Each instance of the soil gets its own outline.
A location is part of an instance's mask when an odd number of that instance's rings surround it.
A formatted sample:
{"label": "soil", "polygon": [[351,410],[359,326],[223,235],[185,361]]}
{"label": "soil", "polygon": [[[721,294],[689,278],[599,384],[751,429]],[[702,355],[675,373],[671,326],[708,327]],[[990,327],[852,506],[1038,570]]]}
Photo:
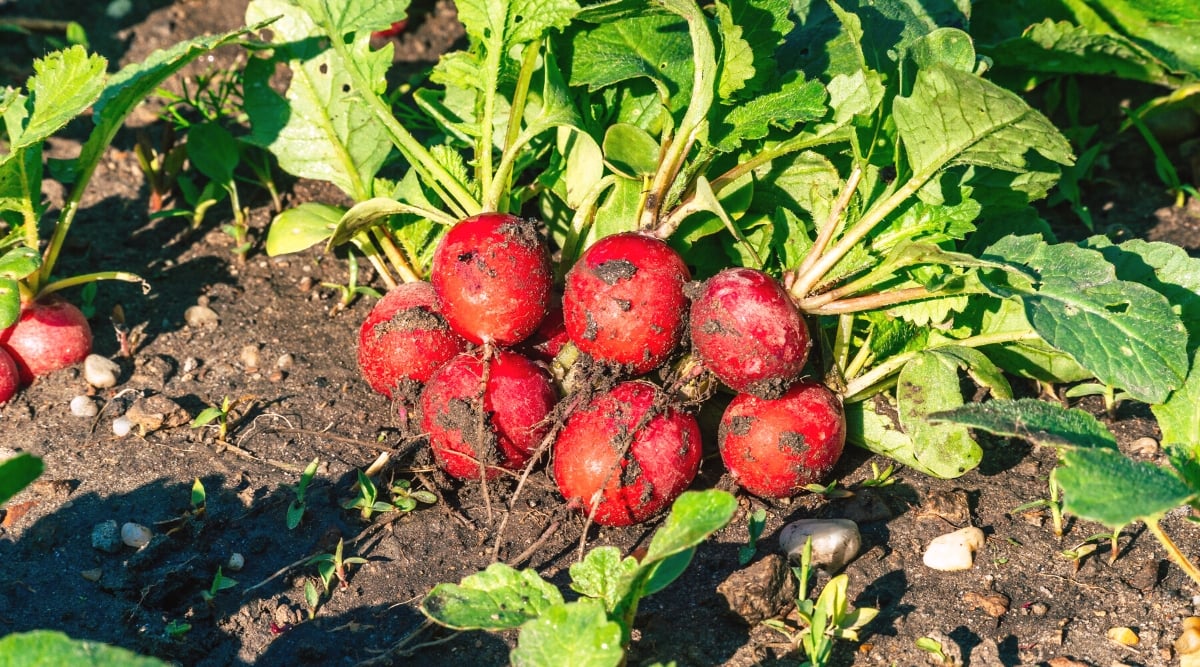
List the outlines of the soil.
{"label": "soil", "polygon": [[[88,389],[78,368],[43,377],[0,409],[0,446],[44,457],[47,473],[5,508],[0,530],[0,634],[48,627],[187,665],[399,664],[504,665],[516,635],[423,629],[417,603],[438,582],[456,582],[497,559],[535,569],[565,589],[585,522],[565,507],[544,471],[533,475],[495,545],[512,480],[495,481],[486,495],[478,483],[455,483],[435,471],[425,447],[401,436],[400,414],[361,380],[355,365],[356,336],[373,300],[362,298],[343,311],[324,282],[346,284],[346,262],[318,251],[268,259],[259,248],[272,212],[265,197],[251,203],[256,246],[244,264],[236,262],[218,210],[198,231],[177,219],[148,219],[148,189],[133,157],[131,132],[120,136],[94,177],[62,262],[63,275],[99,267],[137,271],[154,286],[146,297],[133,285],[104,283],[95,301],[96,352],[121,364],[120,383],[95,395],[104,408],[96,419],[73,417],[67,404]],[[1045,496],[1054,455],[1017,442],[987,440],[984,464],[956,480],[937,480],[900,468],[893,485],[872,489],[859,484],[887,462],[852,448],[832,476],[857,495],[839,500],[812,494],[773,504],[742,494],[734,522],[703,545],[681,579],[640,606],[628,664],[674,661],[679,665],[783,665],[800,661],[780,634],[729,615],[716,588],[736,571],[751,511],[765,508],[768,519],[756,562],[777,549],[780,527],[797,518],[836,517],[857,520],[864,540],[860,554],[847,568],[850,602],[882,610],[859,640],[837,643],[835,665],[925,665],[929,656],[913,643],[922,636],[938,638],[949,655],[968,665],[1169,665],[1182,618],[1200,612],[1200,593],[1141,524],[1124,529],[1114,561],[1106,543],[1076,563],[1061,554],[1104,529],[1068,519],[1064,537],[1055,537],[1044,508],[1018,509]],[[0,2],[0,15],[71,16],[84,23],[113,63],[129,61],[183,37],[238,26],[245,0],[181,0],[169,5],[141,2],[121,21],[104,17],[105,2]],[[1100,232],[1174,242],[1200,255],[1200,209],[1173,209],[1144,152],[1133,142],[1115,148],[1113,180],[1087,194]],[[346,509],[356,474],[385,452],[392,461],[379,479],[404,478],[439,495],[438,503],[366,520]],[[461,37],[451,4],[427,4],[399,40],[398,53],[415,71]],[[924,566],[920,557],[931,538],[968,525],[983,529],[987,542],[968,572],[938,572]],[[366,558],[308,621],[303,584],[316,573],[308,558],[331,551],[341,539],[348,554]],[[1161,451],[1138,440],[1159,435],[1147,409],[1126,403],[1108,423],[1125,451],[1140,460],[1164,460]],[[106,521],[143,523],[156,535],[144,548],[94,549],[93,531]],[[626,529],[589,529],[587,546],[615,545],[627,554],[646,544],[653,523]],[[315,458],[321,461],[301,525],[289,531],[285,520],[301,470]],[[706,456],[695,488],[732,487],[714,450],[715,423],[706,417]],[[212,426],[191,429],[189,419],[226,398],[237,400],[225,444]],[[1179,509],[1162,522],[1188,555],[1197,557],[1200,529]],[[285,206],[332,196],[320,185],[301,181],[288,188]],[[110,422],[141,399],[140,427],[126,437],[114,436]],[[134,355],[125,358],[109,315],[119,306],[134,334]],[[221,568],[239,583],[207,603],[201,596]],[[1141,640],[1130,648],[1105,639],[1112,627],[1131,626]],[[194,479],[208,492],[204,516],[189,515]],[[10,41],[2,55],[5,76],[16,76],[23,64]],[[55,158],[79,149],[77,136],[49,147]],[[187,310],[200,304],[217,315],[206,324]],[[171,622],[191,624],[186,634],[167,636]],[[240,571],[228,565],[235,552],[245,557]],[[51,186],[45,194],[58,203],[63,193]]]}

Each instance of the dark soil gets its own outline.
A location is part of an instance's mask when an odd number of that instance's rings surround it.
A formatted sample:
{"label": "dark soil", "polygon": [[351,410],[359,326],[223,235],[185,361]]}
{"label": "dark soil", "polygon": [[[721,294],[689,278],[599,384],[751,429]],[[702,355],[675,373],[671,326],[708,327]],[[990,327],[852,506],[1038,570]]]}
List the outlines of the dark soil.
{"label": "dark soil", "polygon": [[[544,471],[533,475],[511,513],[497,551],[497,528],[516,482],[502,478],[484,496],[478,483],[454,483],[435,471],[425,447],[403,436],[395,409],[359,378],[354,357],[358,328],[374,301],[366,298],[339,312],[336,294],[319,284],[347,282],[345,261],[316,251],[269,259],[259,249],[272,212],[264,196],[254,203],[252,222],[258,245],[241,265],[216,213],[196,232],[179,219],[147,220],[148,191],[131,151],[132,136],[122,136],[99,167],[65,253],[63,275],[101,268],[133,270],[153,283],[148,297],[131,285],[103,283],[95,304],[96,351],[122,364],[120,384],[97,395],[104,407],[97,419],[72,417],[70,399],[89,390],[77,368],[44,377],[0,410],[0,444],[5,450],[30,452],[46,459],[46,475],[5,508],[0,531],[0,634],[47,627],[189,665],[413,664],[482,666],[504,664],[516,636],[424,630],[417,604],[435,583],[461,580],[497,559],[532,568],[564,587],[585,524],[582,516],[565,508]],[[800,656],[769,628],[747,626],[724,612],[717,586],[739,569],[737,549],[747,541],[747,513],[764,507],[769,518],[758,556],[776,550],[781,526],[800,517],[843,517],[859,521],[865,544],[848,569],[851,603],[882,610],[858,642],[839,642],[835,664],[916,665],[928,659],[913,643],[922,636],[938,637],[948,653],[971,665],[1037,664],[1068,655],[1088,665],[1169,665],[1182,618],[1198,613],[1200,594],[1141,524],[1124,530],[1115,562],[1106,543],[1076,565],[1061,554],[1104,529],[1068,519],[1066,536],[1055,537],[1044,509],[1016,509],[1045,496],[1054,455],[1016,442],[989,440],[983,466],[953,481],[935,480],[901,468],[893,485],[872,490],[858,484],[887,462],[851,449],[832,476],[858,495],[837,501],[814,495],[771,504],[743,495],[736,520],[703,546],[682,579],[640,606],[629,664],[675,661],[679,665],[797,664]],[[68,16],[84,22],[114,62],[135,59],[183,37],[238,26],[245,0],[181,0],[169,6],[138,3],[125,23],[103,18],[104,2],[0,2],[0,15]],[[1200,210],[1174,208],[1136,144],[1113,158],[1123,169],[1088,196],[1100,231],[1179,243],[1195,256],[1200,250]],[[439,503],[365,520],[341,505],[352,498],[354,476],[385,452],[392,460],[379,479],[404,478],[439,495]],[[413,22],[397,48],[415,71],[462,36],[448,2]],[[988,539],[972,570],[950,574],[925,568],[920,557],[931,538],[969,524],[983,529]],[[332,551],[340,538],[348,554],[366,558],[308,621],[303,584],[317,573],[307,558]],[[1126,404],[1109,423],[1124,450],[1139,459],[1164,460],[1160,450],[1132,450],[1135,439],[1158,435],[1147,409]],[[122,439],[113,435],[110,422],[140,397],[165,397],[181,410]],[[92,547],[93,528],[109,520],[145,524],[157,535],[147,546],[110,553]],[[590,529],[587,546],[616,545],[626,554],[644,545],[656,526],[652,523],[628,529]],[[302,524],[290,531],[284,521],[300,472],[314,457],[321,461]],[[225,398],[237,399],[226,445],[217,441],[215,428],[190,429],[188,419]],[[715,452],[715,421],[704,413],[707,453],[696,488],[731,487]],[[1180,509],[1162,523],[1185,551],[1195,558],[1200,531]],[[108,315],[119,305],[137,337],[134,356],[123,358]],[[290,187],[285,206],[330,196],[327,190],[305,181]],[[239,583],[208,604],[201,598],[220,566]],[[199,303],[218,314],[215,326],[188,326],[184,312]],[[208,490],[205,516],[186,517],[194,479]],[[1104,636],[1114,626],[1131,626],[1141,639],[1135,648],[1116,645]],[[0,59],[11,76],[24,65],[11,41]],[[78,150],[78,141],[56,141],[49,151],[59,158]],[[165,632],[171,622],[187,622],[192,629],[174,639]],[[246,566],[236,573],[226,566],[232,553],[243,554]]]}

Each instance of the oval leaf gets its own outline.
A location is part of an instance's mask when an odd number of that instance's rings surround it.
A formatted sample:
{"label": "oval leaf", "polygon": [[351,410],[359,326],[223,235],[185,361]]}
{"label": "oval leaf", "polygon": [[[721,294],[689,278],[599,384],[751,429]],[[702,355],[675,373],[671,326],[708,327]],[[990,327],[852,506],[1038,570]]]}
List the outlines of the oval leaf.
{"label": "oval leaf", "polygon": [[41,255],[36,249],[22,246],[11,250],[0,256],[0,278],[19,280],[30,275],[39,269],[41,265]]}
{"label": "oval leaf", "polygon": [[730,493],[718,490],[686,491],[675,501],[665,522],[656,532],[642,561],[643,566],[661,560],[695,546],[729,523],[737,507],[737,501]]}
{"label": "oval leaf", "polygon": [[546,609],[564,602],[557,588],[545,581],[533,570],[518,571],[502,563],[493,563],[484,571],[464,578],[460,584],[438,584],[421,603],[421,611],[432,620],[444,626],[460,630],[479,629],[496,630],[514,628],[542,614]]}
{"label": "oval leaf", "polygon": [[628,123],[617,123],[608,128],[603,141],[603,152],[606,162],[620,175],[630,178],[636,178],[652,175],[657,169],[660,149],[657,141],[644,129]]}
{"label": "oval leaf", "polygon": [[330,238],[343,216],[343,210],[339,207],[313,202],[306,202],[294,208],[281,212],[272,222],[264,245],[269,256],[274,256],[302,251]]}
{"label": "oval leaf", "polygon": [[604,608],[599,602],[585,598],[569,604],[559,604],[549,608],[542,615],[523,626],[516,647],[509,657],[515,667],[614,667],[623,663],[624,655],[620,625],[607,618]]}
{"label": "oval leaf", "polygon": [[977,466],[982,457],[982,451],[965,427],[951,424],[934,424],[925,418],[929,413],[961,406],[964,402],[960,388],[957,360],[947,356],[926,351],[917,355],[902,368],[897,381],[896,395],[900,424],[916,445],[915,456],[925,462],[926,466],[960,475]]}
{"label": "oval leaf", "polygon": [[1056,479],[1064,490],[1064,510],[1083,519],[1096,521],[1114,530],[1136,520],[1155,520],[1170,510],[1192,500],[1197,494],[1178,477],[1167,469],[1145,462],[1132,461],[1115,449],[1102,448],[1069,449],[1062,454],[1060,467],[1056,471]]}

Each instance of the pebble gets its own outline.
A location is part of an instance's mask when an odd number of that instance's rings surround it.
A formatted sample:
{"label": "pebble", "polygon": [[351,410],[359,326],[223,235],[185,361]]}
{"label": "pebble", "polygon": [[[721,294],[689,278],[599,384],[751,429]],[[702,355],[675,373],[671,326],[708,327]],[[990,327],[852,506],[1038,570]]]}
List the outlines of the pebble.
{"label": "pebble", "polygon": [[1130,445],[1131,453],[1138,457],[1147,458],[1153,458],[1159,451],[1159,442],[1153,437],[1146,436],[1135,439]]}
{"label": "pebble", "polygon": [[122,416],[113,420],[112,425],[113,432],[117,437],[122,438],[128,435],[131,431],[133,427],[133,423],[129,418]]}
{"label": "pebble", "polygon": [[91,537],[93,548],[108,553],[115,553],[120,550],[121,542],[120,530],[115,520],[108,520],[94,526]]}
{"label": "pebble", "polygon": [[260,362],[259,346],[256,344],[247,344],[241,348],[239,358],[246,373],[252,374],[258,371]]}
{"label": "pebble", "polygon": [[278,357],[275,363],[275,367],[279,370],[284,371],[288,371],[292,369],[294,365],[294,356],[290,353],[284,353]]}
{"label": "pebble", "polygon": [[98,414],[99,409],[95,402],[89,397],[84,395],[77,395],[70,400],[70,408],[71,414],[77,417],[88,418],[94,417]]}
{"label": "pebble", "polygon": [[120,532],[121,540],[125,545],[135,548],[140,548],[149,543],[153,535],[150,529],[140,524],[129,522],[122,526]]}
{"label": "pebble", "polygon": [[923,561],[926,566],[932,569],[943,571],[957,571],[968,570],[973,566],[974,554],[984,543],[985,537],[981,529],[974,527],[968,527],[935,538],[929,545],[924,554]]}
{"label": "pebble", "polygon": [[189,422],[191,418],[185,410],[174,401],[160,394],[139,398],[129,407],[124,416],[134,425],[138,426],[144,432],[150,432],[165,428],[173,428]]}
{"label": "pebble", "polygon": [[799,562],[808,536],[812,536],[812,563],[831,574],[836,573],[857,556],[861,547],[861,537],[857,524],[847,519],[802,519],[790,523],[783,527],[780,534],[780,548],[793,561]]}
{"label": "pebble", "polygon": [[1180,660],[1180,667],[1200,667],[1200,617],[1193,616],[1183,619],[1182,624],[1182,633],[1174,642],[1174,649]]}
{"label": "pebble", "polygon": [[795,603],[796,582],[791,573],[787,559],[778,554],[768,554],[754,564],[734,572],[717,587],[717,591],[726,601],[729,611],[753,627],[765,620],[779,615]]}
{"label": "pebble", "polygon": [[90,582],[95,582],[99,581],[103,574],[101,569],[97,568],[93,569],[84,570],[80,572],[81,576],[86,580]]}
{"label": "pebble", "polygon": [[120,365],[103,356],[95,354],[89,354],[84,361],[84,378],[89,385],[101,389],[111,388],[117,385],[120,372]]}
{"label": "pebble", "polygon": [[196,305],[188,308],[184,314],[184,320],[189,327],[198,328],[216,328],[219,324],[219,317],[216,312],[204,305]]}
{"label": "pebble", "polygon": [[233,552],[230,556],[227,561],[226,567],[228,570],[236,572],[241,570],[244,566],[245,562],[243,555],[237,552]]}
{"label": "pebble", "polygon": [[1126,646],[1136,646],[1139,642],[1139,638],[1136,632],[1130,628],[1126,627],[1114,627],[1109,629],[1105,636],[1111,641]]}

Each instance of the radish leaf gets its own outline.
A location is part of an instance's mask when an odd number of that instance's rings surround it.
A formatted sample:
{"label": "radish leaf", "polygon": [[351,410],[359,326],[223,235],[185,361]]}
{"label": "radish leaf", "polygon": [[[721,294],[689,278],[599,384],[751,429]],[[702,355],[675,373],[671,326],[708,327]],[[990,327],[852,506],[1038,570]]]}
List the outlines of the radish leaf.
{"label": "radish leaf", "polygon": [[444,626],[459,630],[476,629],[498,630],[517,627],[563,601],[561,593],[532,570],[519,571],[502,563],[493,563],[484,571],[464,578],[461,584],[439,584],[421,601],[421,611],[432,620]]}
{"label": "radish leaf", "polygon": [[620,624],[609,620],[602,605],[594,600],[585,598],[574,602],[550,607],[537,618],[529,621],[522,626],[517,646],[510,654],[511,663],[517,667],[558,667],[564,665],[583,667],[614,667],[623,664],[625,658]]}

